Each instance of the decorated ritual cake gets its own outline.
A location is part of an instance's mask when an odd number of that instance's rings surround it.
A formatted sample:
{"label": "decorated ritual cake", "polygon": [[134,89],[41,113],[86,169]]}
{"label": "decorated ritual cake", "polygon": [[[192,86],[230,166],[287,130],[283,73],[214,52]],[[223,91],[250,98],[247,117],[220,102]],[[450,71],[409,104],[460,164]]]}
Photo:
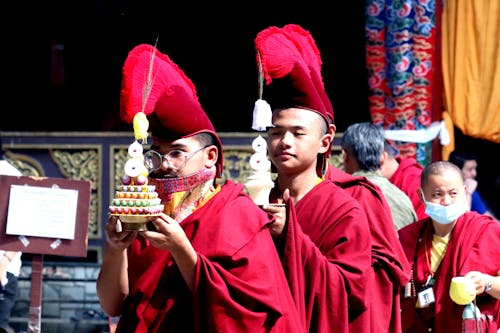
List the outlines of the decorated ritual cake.
{"label": "decorated ritual cake", "polygon": [[154,185],[148,185],[148,171],[143,162],[143,151],[142,146],[138,141],[134,141],[128,148],[129,159],[125,164],[124,169],[125,173],[122,179],[122,185],[118,185],[116,190],[114,199],[109,207],[110,214],[118,216],[124,230],[146,230],[146,223],[157,217],[164,209]]}

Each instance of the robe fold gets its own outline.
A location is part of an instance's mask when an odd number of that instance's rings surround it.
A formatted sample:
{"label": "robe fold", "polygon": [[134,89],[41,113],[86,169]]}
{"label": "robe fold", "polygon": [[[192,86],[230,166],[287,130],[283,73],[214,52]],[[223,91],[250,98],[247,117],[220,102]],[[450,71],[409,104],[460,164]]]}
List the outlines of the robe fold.
{"label": "robe fold", "polygon": [[417,214],[418,220],[428,217],[425,211],[425,205],[421,202],[417,191],[420,187],[421,174],[423,170],[422,166],[415,158],[407,158],[395,157],[399,164],[399,167],[389,180],[392,183],[402,190],[410,199]]}
{"label": "robe fold", "polygon": [[[500,268],[500,224],[496,222],[490,217],[473,212],[467,212],[459,217],[451,233],[447,248],[442,260],[434,275],[435,282],[433,286],[433,291],[436,301],[426,308],[416,308],[416,294],[421,290],[431,272],[427,261],[425,243],[427,243],[427,255],[429,259],[434,231],[430,218],[418,221],[399,230],[400,240],[407,257],[413,265],[412,283],[415,291],[411,297],[402,299],[402,318],[403,332],[426,332],[430,329],[437,333],[461,333],[462,314],[464,307],[453,302],[449,295],[449,290],[452,278],[456,276],[462,276],[473,270],[495,276]],[[494,316],[486,332],[495,332],[500,322],[500,300],[494,298],[486,293],[476,296],[476,303],[482,314]]]}
{"label": "robe fold", "polygon": [[348,192],[352,197],[358,201],[366,213],[370,230],[372,247],[371,252],[371,259],[370,300],[369,309],[351,324],[351,332],[392,333],[401,333],[400,300],[401,288],[406,285],[410,277],[411,268],[400,243],[397,232],[394,226],[390,209],[379,187],[374,184],[364,177],[351,175],[337,168],[329,166],[325,178],[330,180]]}
{"label": "robe fold", "polygon": [[242,190],[243,186],[228,180],[216,195],[182,221],[181,225],[197,253],[198,257],[195,273],[194,291],[189,290],[169,252],[149,246],[147,240],[139,236],[134,241],[128,251],[130,293],[125,302],[116,332],[271,332],[275,333],[302,332],[298,317],[282,266],[267,225],[272,221],[269,215],[256,206]]}
{"label": "robe fold", "polygon": [[287,207],[288,211],[287,231],[283,254],[283,264],[301,320],[307,332],[349,332],[349,321],[365,311],[368,303],[367,274],[370,268],[370,256],[371,242],[366,216],[359,204],[342,189],[330,182],[324,181],[317,185],[294,205],[291,201]]}

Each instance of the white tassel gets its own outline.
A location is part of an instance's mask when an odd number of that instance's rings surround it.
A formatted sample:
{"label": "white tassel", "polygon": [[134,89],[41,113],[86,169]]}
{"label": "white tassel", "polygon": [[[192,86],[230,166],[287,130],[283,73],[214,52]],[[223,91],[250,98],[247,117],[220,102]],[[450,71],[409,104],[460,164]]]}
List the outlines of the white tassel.
{"label": "white tassel", "polygon": [[265,100],[259,99],[255,102],[253,113],[253,118],[252,129],[259,131],[265,131],[269,127],[273,127],[272,122],[272,111],[270,105]]}

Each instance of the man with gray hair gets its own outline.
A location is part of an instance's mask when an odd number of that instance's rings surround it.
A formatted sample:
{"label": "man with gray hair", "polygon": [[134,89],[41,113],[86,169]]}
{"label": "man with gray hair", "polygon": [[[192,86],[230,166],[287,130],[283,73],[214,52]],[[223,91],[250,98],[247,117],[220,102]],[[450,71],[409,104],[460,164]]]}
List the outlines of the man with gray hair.
{"label": "man with gray hair", "polygon": [[394,224],[397,230],[408,224],[418,220],[415,210],[409,197],[380,173],[380,168],[384,150],[384,133],[382,128],[370,122],[362,122],[350,125],[343,134],[341,141],[342,152],[344,167],[345,171],[353,175],[364,176],[378,186],[379,186],[391,209]]}

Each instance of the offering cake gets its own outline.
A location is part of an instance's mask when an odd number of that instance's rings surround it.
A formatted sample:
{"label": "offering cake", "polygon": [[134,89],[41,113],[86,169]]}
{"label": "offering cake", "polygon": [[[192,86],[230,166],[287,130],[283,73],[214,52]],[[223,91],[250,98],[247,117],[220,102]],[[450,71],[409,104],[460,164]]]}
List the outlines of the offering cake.
{"label": "offering cake", "polygon": [[119,217],[123,230],[146,230],[146,224],[156,218],[164,209],[154,185],[148,185],[148,171],[143,162],[143,151],[142,146],[138,141],[134,141],[128,149],[129,160],[125,163],[124,170],[125,174],[121,179],[123,185],[118,185],[116,190],[115,195],[109,208],[109,213]]}

